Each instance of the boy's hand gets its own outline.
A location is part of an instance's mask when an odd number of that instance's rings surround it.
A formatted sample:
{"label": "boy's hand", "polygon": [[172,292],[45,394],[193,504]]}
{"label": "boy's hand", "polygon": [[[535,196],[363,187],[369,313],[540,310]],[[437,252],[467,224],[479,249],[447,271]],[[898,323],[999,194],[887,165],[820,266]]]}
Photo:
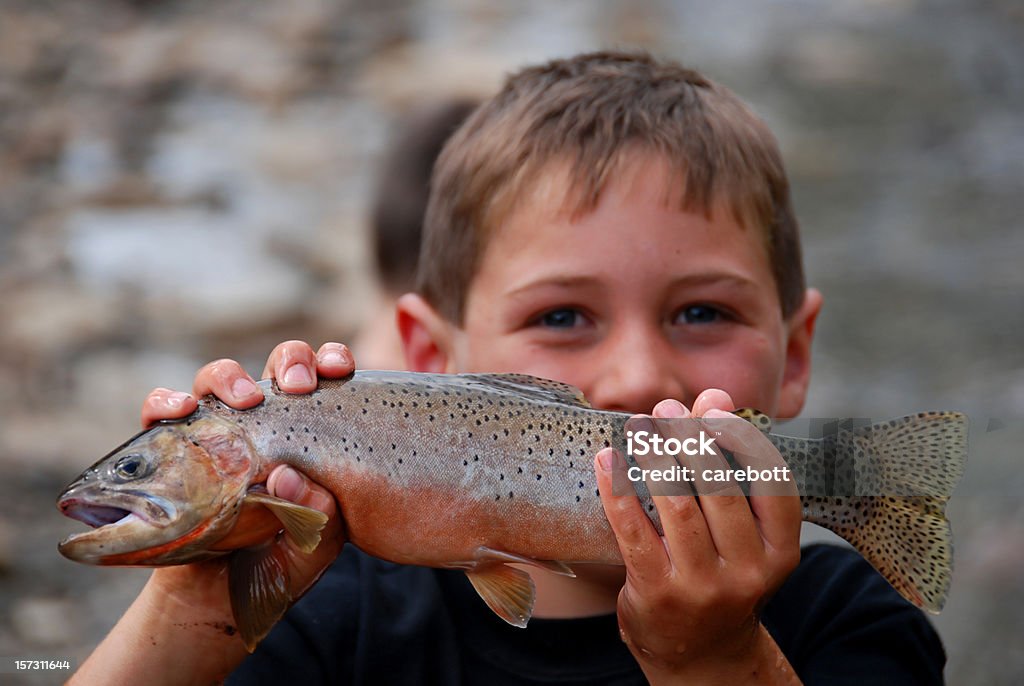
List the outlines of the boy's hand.
{"label": "boy's hand", "polygon": [[[286,535],[274,545],[282,546],[292,566],[288,570],[294,597],[300,596],[337,555],[343,543],[336,504],[331,493],[288,466],[278,466],[267,480],[268,493],[323,511],[330,518],[322,533],[322,542],[312,554],[302,554]],[[150,393],[143,404],[142,423],[147,426],[160,419],[185,417],[197,408],[196,398],[211,394],[235,409],[249,409],[263,401],[263,391],[235,360],[221,359],[201,367],[194,380],[192,395],[157,388]],[[263,372],[263,378],[275,378],[281,390],[290,393],[309,393],[317,388],[317,377],[338,378],[346,376],[354,370],[354,359],[345,345],[326,342],[315,355],[310,345],[300,341],[287,341],[276,346],[270,355]],[[203,594],[203,606],[224,608],[230,617],[230,605],[226,596],[226,583],[222,573],[227,561],[218,559],[206,563],[159,569],[154,574],[154,581],[169,593],[184,588],[190,595]],[[192,577],[195,582],[183,583],[182,577]]]}
{"label": "boy's hand", "polygon": [[[235,360],[222,359],[207,364],[198,371],[194,381],[192,394],[161,388],[154,389],[144,401],[141,415],[143,427],[147,427],[159,420],[183,418],[197,409],[197,398],[211,394],[235,409],[249,409],[263,401],[263,391]],[[330,378],[341,378],[353,372],[356,367],[351,353],[345,345],[338,343],[326,343],[314,354],[311,347],[303,341],[288,341],[275,346],[263,370],[262,378],[275,378],[281,391],[298,394],[313,392],[317,386],[317,377]]]}
{"label": "boy's hand", "polygon": [[[139,597],[100,646],[76,674],[72,683],[137,683],[141,675],[151,683],[195,683],[223,679],[247,656],[234,624],[227,587],[227,561],[224,557],[193,564],[156,569]],[[330,517],[321,535],[321,543],[313,553],[303,554],[286,535],[272,545],[280,546],[288,563],[291,596],[299,598],[337,556],[344,542],[340,518],[333,495],[292,468],[281,465],[270,474],[267,483],[269,493],[324,512]],[[158,420],[185,417],[197,408],[196,397],[212,394],[236,409],[248,409],[263,401],[262,391],[236,361],[220,360],[204,366],[195,377],[192,395],[159,388],[150,393],[142,407],[142,422],[145,427]],[[283,392],[308,393],[316,388],[317,377],[340,378],[354,371],[354,360],[345,345],[327,342],[316,354],[303,342],[291,341],[278,345],[270,355],[263,376],[275,378]],[[182,664],[182,653],[191,656]],[[162,675],[153,682],[153,674]]]}
{"label": "boy's hand", "polygon": [[[695,683],[799,683],[784,657],[759,621],[758,611],[799,562],[800,505],[794,482],[782,487],[789,495],[779,495],[779,483],[771,484],[772,496],[755,487],[748,501],[736,483],[701,484],[702,470],[728,467],[720,456],[679,457],[681,465],[697,469],[694,486],[701,496],[675,495],[654,498],[665,533],[660,538],[634,493],[616,497],[611,490],[613,477],[627,484],[625,460],[608,448],[598,455],[597,476],[604,508],[617,539],[627,571],[627,579],[618,599],[618,615],[621,635],[653,684],[685,677]],[[735,454],[739,466],[751,465],[763,470],[785,465],[777,450],[756,428],[725,412],[735,408],[730,397],[722,391],[708,390],[696,399],[692,414],[676,400],[662,401],[653,411],[654,418],[702,417],[706,432],[716,435],[716,444]]]}

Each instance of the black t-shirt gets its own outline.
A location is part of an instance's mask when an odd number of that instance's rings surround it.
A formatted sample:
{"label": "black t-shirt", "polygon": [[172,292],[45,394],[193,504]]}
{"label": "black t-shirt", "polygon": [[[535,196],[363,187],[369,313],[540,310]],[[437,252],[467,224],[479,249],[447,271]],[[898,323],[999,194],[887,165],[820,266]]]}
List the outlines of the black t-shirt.
{"label": "black t-shirt", "polygon": [[[620,639],[615,615],[566,620],[532,619],[526,629],[511,627],[492,614],[477,596],[462,572],[396,565],[376,560],[349,546],[310,592],[294,606],[229,680],[229,684],[572,684],[644,684],[644,675]],[[805,684],[941,684],[945,655],[937,635],[925,615],[902,599],[856,552],[835,546],[817,545],[804,548],[800,565],[765,607],[761,620]]]}

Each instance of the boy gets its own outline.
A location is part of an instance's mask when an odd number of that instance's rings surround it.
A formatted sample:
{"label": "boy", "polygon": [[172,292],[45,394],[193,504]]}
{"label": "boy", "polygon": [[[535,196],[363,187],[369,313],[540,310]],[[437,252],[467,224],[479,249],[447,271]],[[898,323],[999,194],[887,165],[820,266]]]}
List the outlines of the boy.
{"label": "boy", "polygon": [[[729,92],[688,70],[641,55],[595,53],[524,70],[471,116],[446,147],[435,170],[417,291],[400,299],[398,321],[408,366],[420,372],[525,372],[577,385],[595,407],[667,417],[720,417],[738,404],[786,418],[800,412],[808,383],[811,340],[822,297],[803,283],[796,226],[778,151],[768,129]],[[132,607],[76,677],[127,682],[131,676],[193,682],[221,677],[239,666],[236,682],[302,681],[388,683],[456,682],[693,683],[941,683],[942,649],[928,622],[852,552],[820,547],[798,552],[800,507],[796,497],[729,496],[656,498],[666,536],[659,538],[634,497],[611,494],[611,476],[624,464],[608,449],[594,460],[603,503],[626,567],[581,569],[573,580],[530,569],[538,590],[534,618],[525,631],[505,626],[478,601],[457,573],[385,564],[348,549],[247,660],[230,623],[222,561],[158,570]],[[331,516],[321,548],[305,557],[280,540],[292,562],[296,594],[318,576],[342,548],[343,528],[331,495],[292,470],[280,467],[267,481],[270,492],[321,509]],[[345,376],[355,365],[344,347],[329,343],[317,352],[291,341],[274,350],[264,371],[289,392],[310,392],[320,377]],[[220,360],[200,370],[192,395],[215,394],[240,409],[260,403],[262,395],[238,364]],[[194,397],[157,388],[144,405],[143,422],[189,414]]]}

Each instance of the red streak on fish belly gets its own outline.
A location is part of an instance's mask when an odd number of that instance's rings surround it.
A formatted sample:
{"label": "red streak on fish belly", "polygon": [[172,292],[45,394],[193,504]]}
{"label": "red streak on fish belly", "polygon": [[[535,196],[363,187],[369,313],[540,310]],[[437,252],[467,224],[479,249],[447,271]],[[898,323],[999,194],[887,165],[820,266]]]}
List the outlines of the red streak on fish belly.
{"label": "red streak on fish belly", "polygon": [[428,483],[413,487],[398,485],[379,475],[350,470],[341,481],[342,486],[325,482],[339,501],[349,541],[368,554],[398,563],[440,567],[473,560],[481,546],[534,559],[621,564],[621,557],[615,540],[598,502],[596,508],[558,508],[534,505],[525,498],[475,499],[447,485]]}

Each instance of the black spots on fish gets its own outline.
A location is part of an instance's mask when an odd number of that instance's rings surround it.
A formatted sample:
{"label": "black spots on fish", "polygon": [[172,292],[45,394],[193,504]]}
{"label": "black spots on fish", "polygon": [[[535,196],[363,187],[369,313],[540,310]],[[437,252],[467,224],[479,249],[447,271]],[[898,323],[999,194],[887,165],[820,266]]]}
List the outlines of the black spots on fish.
{"label": "black spots on fish", "polygon": [[508,496],[510,500],[511,499],[514,497],[514,492],[510,490]]}
{"label": "black spots on fish", "polygon": [[532,455],[533,453],[533,449],[532,447],[528,447],[527,449],[527,453],[528,455]]}
{"label": "black spots on fish", "polygon": [[474,462],[478,462],[479,460],[479,455],[474,455],[473,460]]}
{"label": "black spots on fish", "polygon": [[650,512],[652,512],[655,508],[654,504],[652,503],[648,503],[647,507],[647,511]]}
{"label": "black spots on fish", "polygon": [[578,483],[578,487],[579,489],[583,489],[585,486],[585,485],[583,481],[579,481]]}
{"label": "black spots on fish", "polygon": [[505,480],[503,479],[505,478],[503,473],[499,473],[499,480],[501,481]]}
{"label": "black spots on fish", "polygon": [[428,414],[428,421],[432,422],[435,421],[435,416],[434,414],[430,414],[429,416]]}
{"label": "black spots on fish", "polygon": [[578,495],[576,495],[575,498],[575,500],[577,503],[581,501],[581,497]]}
{"label": "black spots on fish", "polygon": [[524,471],[522,467],[518,467],[517,473],[520,474],[524,473]]}
{"label": "black spots on fish", "polygon": [[599,497],[600,495],[600,493],[598,489],[595,489],[594,494]]}
{"label": "black spots on fish", "polygon": [[464,459],[463,462],[464,467],[468,467],[468,463],[469,464],[468,460]]}
{"label": "black spots on fish", "polygon": [[538,481],[542,480],[542,475],[538,473],[537,475],[536,473],[536,480]]}
{"label": "black spots on fish", "polygon": [[497,433],[493,433],[492,436],[492,440],[497,441],[498,439],[498,435]]}
{"label": "black spots on fish", "polygon": [[574,461],[570,460],[569,463],[569,467],[571,470],[574,466]]}
{"label": "black spots on fish", "polygon": [[308,453],[309,449],[309,447],[307,446],[303,446],[303,453],[306,454]]}
{"label": "black spots on fish", "polygon": [[290,406],[288,405],[284,405],[283,407],[283,411],[286,413],[290,413]]}
{"label": "black spots on fish", "polygon": [[397,461],[398,461],[398,464],[402,464],[404,463],[403,458],[399,457]]}

